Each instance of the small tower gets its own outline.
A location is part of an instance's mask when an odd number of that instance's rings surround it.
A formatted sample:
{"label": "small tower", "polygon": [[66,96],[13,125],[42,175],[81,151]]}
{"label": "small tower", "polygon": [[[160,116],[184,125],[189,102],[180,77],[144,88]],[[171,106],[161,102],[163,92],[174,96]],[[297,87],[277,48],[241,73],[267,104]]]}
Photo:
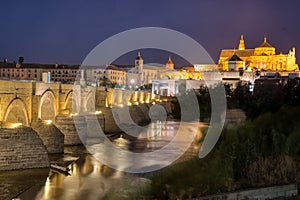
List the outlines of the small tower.
{"label": "small tower", "polygon": [[142,69],[144,62],[143,57],[142,59],[141,54],[142,53],[138,52],[138,55],[135,60],[135,67],[142,70]]}
{"label": "small tower", "polygon": [[141,86],[143,85],[143,67],[144,61],[142,57],[141,56],[140,52],[138,52],[138,55],[135,60],[135,67],[138,73],[138,85]]}
{"label": "small tower", "polygon": [[166,64],[166,67],[172,70],[174,69],[174,63],[172,61],[170,55],[169,58]]}
{"label": "small tower", "polygon": [[292,57],[296,57],[296,50],[293,46],[291,53],[292,51]]}
{"label": "small tower", "polygon": [[242,34],[241,36],[238,48],[238,50],[245,50],[245,44],[244,39]]}

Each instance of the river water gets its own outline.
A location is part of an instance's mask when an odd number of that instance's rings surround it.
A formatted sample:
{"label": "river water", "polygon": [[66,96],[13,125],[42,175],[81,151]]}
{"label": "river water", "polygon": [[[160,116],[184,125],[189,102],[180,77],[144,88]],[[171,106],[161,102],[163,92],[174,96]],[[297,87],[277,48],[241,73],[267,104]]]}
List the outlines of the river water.
{"label": "river water", "polygon": [[[55,160],[59,163],[72,163],[68,166],[71,172],[68,175],[51,169],[43,181],[34,184],[28,188],[20,195],[17,198],[24,200],[30,199],[55,200],[90,200],[107,198],[108,199],[114,198],[116,199],[130,197],[139,190],[150,184],[150,180],[144,178],[144,174],[136,174],[126,173],[109,167],[103,164],[93,156],[83,147],[66,147],[63,155],[52,156],[50,160]],[[172,142],[178,131],[181,123],[169,121],[164,123],[159,122],[150,124],[148,129],[142,133],[134,140],[126,135],[120,137],[112,140],[112,143],[124,150],[137,153],[146,152],[152,152],[161,149]],[[179,161],[188,157],[197,155],[199,148],[199,144],[194,142],[188,149],[185,154]],[[128,166],[132,164],[130,159],[122,159],[115,162]],[[159,165],[162,160],[160,159],[149,161],[149,165]],[[200,123],[195,139],[200,140],[201,136]],[[176,142],[175,146],[179,145],[179,143],[186,142],[184,139],[180,138]],[[106,158],[110,151],[100,152],[100,155],[105,154]],[[196,125],[187,123],[183,126],[189,127]],[[166,153],[171,155],[174,151]],[[186,135],[192,134],[187,131]],[[20,183],[17,180],[16,184]]]}

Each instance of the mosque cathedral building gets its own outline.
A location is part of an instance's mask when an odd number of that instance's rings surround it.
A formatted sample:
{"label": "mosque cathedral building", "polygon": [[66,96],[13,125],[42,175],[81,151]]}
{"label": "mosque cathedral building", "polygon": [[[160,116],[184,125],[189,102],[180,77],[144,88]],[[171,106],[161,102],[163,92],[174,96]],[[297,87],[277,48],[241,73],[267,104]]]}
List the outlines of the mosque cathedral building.
{"label": "mosque cathedral building", "polygon": [[296,62],[295,48],[293,48],[286,54],[281,53],[276,55],[276,49],[271,44],[267,42],[267,38],[265,36],[263,42],[257,47],[253,49],[246,49],[244,39],[242,34],[241,36],[239,45],[237,50],[233,49],[222,49],[218,63],[218,64],[221,71],[241,71],[239,70],[247,71],[298,71],[298,66]]}

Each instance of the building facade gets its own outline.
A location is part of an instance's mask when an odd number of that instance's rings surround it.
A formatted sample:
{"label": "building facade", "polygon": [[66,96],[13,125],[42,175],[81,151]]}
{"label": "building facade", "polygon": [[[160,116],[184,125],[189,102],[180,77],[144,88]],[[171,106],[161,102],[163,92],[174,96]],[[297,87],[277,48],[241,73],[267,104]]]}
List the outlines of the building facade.
{"label": "building facade", "polygon": [[170,56],[166,64],[167,65],[159,65],[153,66],[155,65],[149,65],[145,64],[140,52],[138,52],[138,54],[135,60],[135,66],[127,71],[127,85],[134,87],[139,87],[143,85],[147,85],[152,84],[152,81],[155,80],[159,79],[160,75],[165,72],[168,71],[174,71],[174,64],[171,59],[171,57]]}
{"label": "building facade", "polygon": [[43,77],[43,73],[50,73],[50,81],[54,82],[69,83],[73,83],[75,80],[78,72],[79,66],[80,65],[63,65],[53,64],[55,65],[47,64],[33,64],[27,63],[21,64],[2,62],[0,62],[0,78],[5,80],[25,80],[42,81]]}
{"label": "building facade", "polygon": [[245,41],[242,35],[237,50],[233,49],[222,49],[218,63],[221,70],[225,71],[229,71],[233,70],[233,66],[231,62],[234,55],[240,61],[241,61],[239,65],[245,65],[238,68],[249,71],[295,71],[299,70],[296,61],[296,51],[294,47],[286,54],[281,53],[277,54],[275,48],[271,44],[267,42],[267,38],[265,36],[263,42],[257,47],[253,49],[247,49],[245,46]]}
{"label": "building facade", "polygon": [[126,71],[113,65],[104,65],[106,66],[92,67],[87,67],[85,68],[86,74],[86,78],[88,83],[97,85],[104,86],[112,84],[116,85],[125,85],[126,83]]}

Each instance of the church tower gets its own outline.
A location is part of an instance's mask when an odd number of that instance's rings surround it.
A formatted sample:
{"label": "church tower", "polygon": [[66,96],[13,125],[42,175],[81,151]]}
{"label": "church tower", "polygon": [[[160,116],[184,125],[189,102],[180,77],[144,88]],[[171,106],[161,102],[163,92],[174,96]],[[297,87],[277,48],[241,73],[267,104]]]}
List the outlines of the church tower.
{"label": "church tower", "polygon": [[142,57],[141,58],[141,54],[142,53],[138,52],[138,55],[135,60],[135,67],[138,73],[138,85],[141,86],[143,85],[143,69],[144,61]]}
{"label": "church tower", "polygon": [[242,34],[241,36],[238,48],[238,50],[245,50],[245,44],[244,39]]}
{"label": "church tower", "polygon": [[141,56],[140,52],[138,52],[138,55],[135,60],[135,66],[138,70],[139,72],[142,71],[144,62],[143,58]]}
{"label": "church tower", "polygon": [[166,64],[166,67],[169,69],[174,70],[174,63],[172,61],[170,55],[169,58]]}

